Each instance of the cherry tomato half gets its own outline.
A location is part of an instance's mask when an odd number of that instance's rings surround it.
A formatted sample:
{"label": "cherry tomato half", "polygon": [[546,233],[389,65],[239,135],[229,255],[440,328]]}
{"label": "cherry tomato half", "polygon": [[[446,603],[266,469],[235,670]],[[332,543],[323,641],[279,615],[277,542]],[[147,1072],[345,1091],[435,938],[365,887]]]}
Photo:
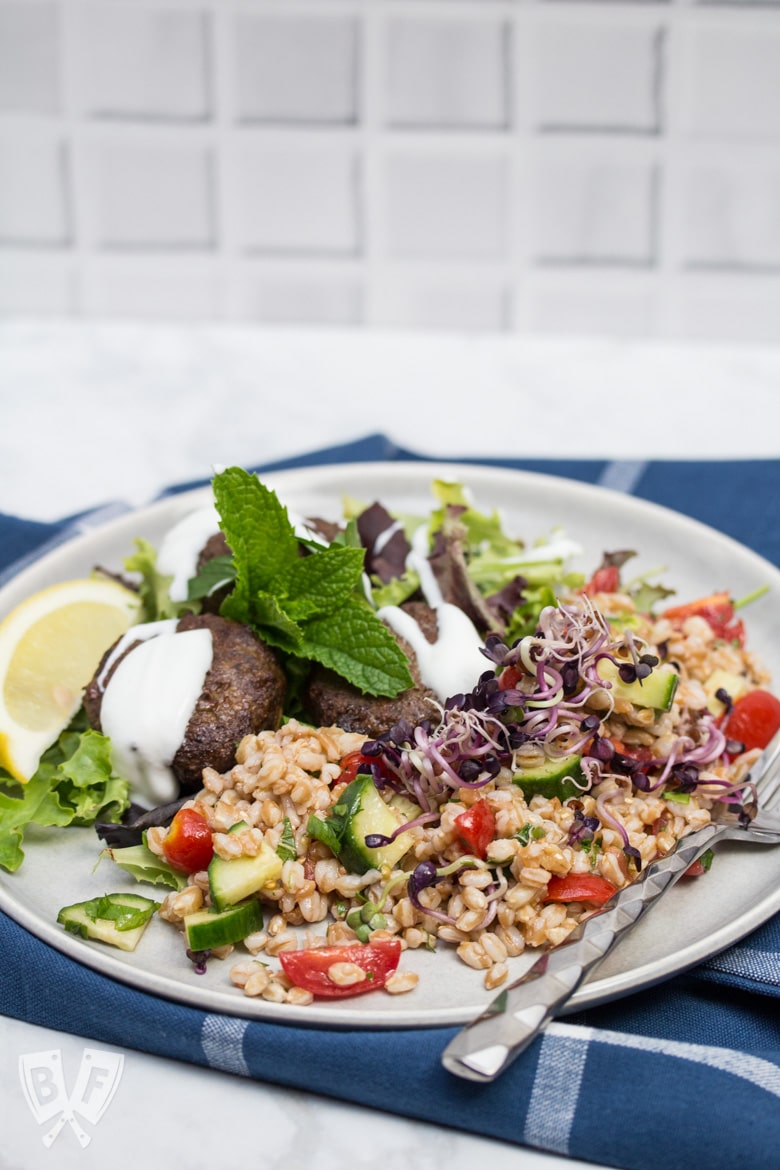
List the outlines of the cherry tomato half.
{"label": "cherry tomato half", "polygon": [[519,680],[523,677],[523,672],[522,668],[515,666],[507,666],[502,671],[498,679],[499,690],[508,690],[515,689]]}
{"label": "cherry tomato half", "polygon": [[736,641],[740,646],[744,645],[745,636],[744,623],[735,617],[734,607],[728,592],[719,592],[686,604],[665,609],[663,616],[674,622],[681,622],[691,616],[699,616],[706,620],[716,636],[726,641]]}
{"label": "cherry tomato half", "polygon": [[[401,940],[394,937],[366,943],[319,947],[294,951],[283,951],[278,954],[282,969],[294,985],[323,998],[344,998],[361,994],[383,987],[389,977],[397,968],[401,952]],[[330,977],[329,972],[333,965],[342,963],[354,964],[366,973],[366,978],[358,982],[341,985]]]}
{"label": "cherry tomato half", "polygon": [[205,817],[195,809],[183,808],[178,810],[162,843],[163,852],[167,861],[174,869],[189,874],[198,872],[207,868],[213,856],[212,834]]}
{"label": "cherry tomato half", "polygon": [[746,750],[764,749],[780,728],[780,701],[771,693],[760,688],[748,692],[736,701],[724,723],[723,730],[727,738],[742,743]]}
{"label": "cherry tomato half", "polygon": [[481,859],[485,858],[489,846],[496,836],[496,823],[494,814],[486,800],[477,800],[474,805],[455,817],[454,823],[459,837],[473,854]]}
{"label": "cherry tomato half", "polygon": [[563,877],[553,876],[548,883],[545,901],[552,902],[562,902],[579,901],[596,903],[600,905],[605,903],[617,892],[617,888],[604,878],[598,875],[588,874],[571,874]]}
{"label": "cherry tomato half", "polygon": [[371,772],[371,765],[379,762],[377,758],[368,756],[359,751],[353,751],[344,756],[341,762],[342,770],[338,778],[339,782],[344,782],[348,783],[355,779],[359,771],[367,772]]}
{"label": "cherry tomato half", "polygon": [[613,593],[618,591],[620,584],[619,569],[614,564],[602,567],[595,571],[593,575],[583,588],[583,592],[588,595],[599,593]]}

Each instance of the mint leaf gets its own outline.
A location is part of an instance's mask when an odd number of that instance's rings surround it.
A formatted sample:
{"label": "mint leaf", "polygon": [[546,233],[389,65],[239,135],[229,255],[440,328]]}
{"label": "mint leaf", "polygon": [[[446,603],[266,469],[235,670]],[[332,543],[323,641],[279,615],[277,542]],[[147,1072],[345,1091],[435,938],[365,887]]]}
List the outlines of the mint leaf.
{"label": "mint leaf", "polygon": [[318,614],[322,615],[332,612],[346,602],[360,581],[365,556],[363,548],[329,547],[317,553],[301,558],[291,567],[284,584],[286,591],[284,605],[285,611],[299,623]]}
{"label": "mint leaf", "polygon": [[351,597],[334,613],[313,619],[306,624],[302,653],[339,674],[366,694],[394,696],[411,687],[413,683],[406,657],[390,631],[376,616],[367,604],[356,597]]}
{"label": "mint leaf", "polygon": [[215,502],[220,516],[220,525],[233,555],[236,577],[234,588],[230,598],[231,617],[251,623],[254,600],[260,592],[267,590],[274,579],[285,578],[290,566],[298,559],[298,542],[286,509],[271,490],[264,486],[257,477],[236,466],[217,475],[213,482]]}
{"label": "mint leaf", "polygon": [[[349,526],[338,543],[328,546],[308,542],[309,556],[300,556],[300,542],[281,502],[257,477],[237,468],[230,468],[214,477],[214,494],[221,526],[232,552],[236,576],[234,588],[219,608],[222,615],[252,627],[261,639],[295,659],[316,661],[328,667],[367,694],[394,696],[413,685],[406,658],[393,636],[362,595],[361,575],[365,561],[364,549],[351,545],[356,538],[356,526]],[[289,675],[292,663],[285,663]]]}
{"label": "mint leaf", "polygon": [[[298,654],[303,638],[301,627],[284,611],[281,599],[270,592],[260,591],[253,600],[251,624],[261,638],[270,645],[292,654]],[[229,617],[233,616],[229,597],[220,610],[223,615]]]}

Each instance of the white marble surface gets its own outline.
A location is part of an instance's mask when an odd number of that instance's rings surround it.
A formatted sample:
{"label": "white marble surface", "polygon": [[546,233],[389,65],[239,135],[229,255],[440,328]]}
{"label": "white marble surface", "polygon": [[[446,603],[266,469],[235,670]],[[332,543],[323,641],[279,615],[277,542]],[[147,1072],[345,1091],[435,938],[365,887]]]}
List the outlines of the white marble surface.
{"label": "white marble surface", "polygon": [[720,455],[771,456],[780,453],[780,434],[775,426],[780,380],[780,349],[741,346],[715,347],[585,340],[553,341],[447,335],[249,329],[224,326],[142,326],[130,324],[0,322],[0,400],[2,404],[0,510],[48,520],[113,499],[143,504],[168,483],[209,476],[213,463],[258,464],[381,430],[404,446],[437,456],[484,455],[623,457]]}
{"label": "white marble surface", "polygon": [[[505,338],[250,330],[222,327],[153,327],[33,322],[0,323],[0,400],[2,404],[0,510],[48,520],[112,500],[145,503],[168,483],[208,476],[213,463],[260,463],[381,430],[403,445],[434,455],[602,456],[629,459],[670,456],[779,456],[780,445],[780,349],[672,346],[571,340],[558,343]],[[415,1170],[467,1170],[479,1163],[530,1170],[562,1170],[584,1164],[481,1139],[127,1051],[118,1093],[85,1149],[66,1130],[48,1150],[41,1143],[42,1130],[25,1106],[18,1074],[19,1056],[59,1047],[71,1084],[88,1041],[0,1018],[0,1170],[105,1166],[122,1169],[225,1165],[223,1137],[230,1133],[232,1166],[245,1162],[271,1170],[327,1170],[341,1165],[347,1140],[352,1164],[367,1169],[397,1163]],[[191,1106],[195,1097],[209,1103],[207,1114]],[[155,1116],[151,1150],[145,1122]]]}

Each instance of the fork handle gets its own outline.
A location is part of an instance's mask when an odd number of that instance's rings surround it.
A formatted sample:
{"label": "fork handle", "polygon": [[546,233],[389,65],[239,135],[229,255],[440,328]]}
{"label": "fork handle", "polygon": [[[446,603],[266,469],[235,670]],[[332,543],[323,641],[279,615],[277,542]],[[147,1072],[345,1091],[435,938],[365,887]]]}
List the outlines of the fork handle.
{"label": "fork handle", "polygon": [[528,1046],[573,994],[586,977],[609,953],[616,944],[723,832],[720,826],[711,824],[682,840],[673,852],[651,864],[636,881],[626,886],[602,909],[581,922],[561,945],[544,953],[523,976],[500,992],[483,1013],[459,1032],[443,1052],[442,1063],[447,1070],[462,1078],[483,1083],[494,1081]]}

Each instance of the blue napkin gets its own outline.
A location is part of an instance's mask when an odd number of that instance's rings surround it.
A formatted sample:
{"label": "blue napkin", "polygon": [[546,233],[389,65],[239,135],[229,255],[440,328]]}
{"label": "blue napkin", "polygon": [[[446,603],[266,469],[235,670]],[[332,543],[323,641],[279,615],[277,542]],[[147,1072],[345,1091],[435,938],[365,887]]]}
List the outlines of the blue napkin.
{"label": "blue napkin", "polygon": [[[780,916],[714,959],[655,988],[556,1021],[495,1084],[482,1086],[459,1080],[441,1069],[440,1056],[455,1028],[355,1032],[293,1027],[206,1013],[131,989],[68,959],[0,913],[0,1014],[91,1038],[458,1129],[629,1170],[689,1170],[693,1165],[713,1170],[777,1170],[780,1152]],[[496,460],[474,460],[602,484],[682,511],[730,535],[780,565],[780,461],[633,462]],[[0,568],[68,535],[77,516],[48,526],[0,515]],[[426,458],[378,436],[279,463],[262,470],[327,463]]]}

